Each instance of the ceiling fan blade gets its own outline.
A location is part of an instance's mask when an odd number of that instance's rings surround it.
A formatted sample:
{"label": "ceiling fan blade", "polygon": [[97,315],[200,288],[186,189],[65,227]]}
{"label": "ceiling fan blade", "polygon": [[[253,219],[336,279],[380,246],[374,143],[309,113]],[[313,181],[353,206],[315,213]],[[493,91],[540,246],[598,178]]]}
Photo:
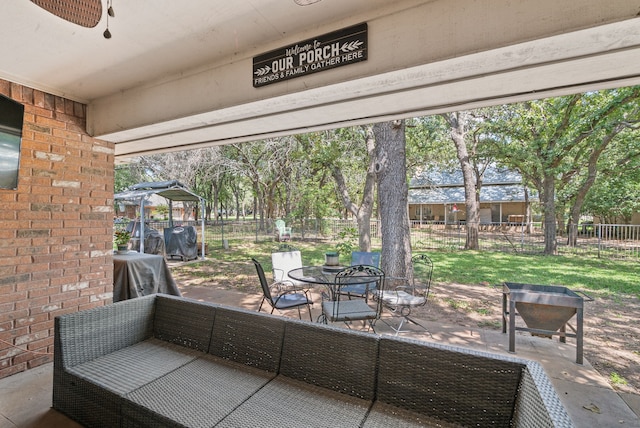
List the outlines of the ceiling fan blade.
{"label": "ceiling fan blade", "polygon": [[102,4],[101,0],[30,0],[35,4],[55,15],[65,20],[84,27],[91,28],[95,27],[100,21],[102,14]]}
{"label": "ceiling fan blade", "polygon": [[313,4],[322,0],[294,0],[295,3],[300,6],[305,6]]}

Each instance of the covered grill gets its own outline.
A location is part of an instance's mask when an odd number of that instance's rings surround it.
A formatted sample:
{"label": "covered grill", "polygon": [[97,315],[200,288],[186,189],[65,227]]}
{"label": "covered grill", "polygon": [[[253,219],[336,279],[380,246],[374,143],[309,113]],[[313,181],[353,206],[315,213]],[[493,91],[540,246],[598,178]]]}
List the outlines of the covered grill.
{"label": "covered grill", "polygon": [[[145,213],[145,204],[150,195],[155,194],[162,196],[169,201],[169,229],[174,230],[172,202],[177,201],[183,202],[187,201],[199,203],[202,209],[201,222],[202,256],[204,260],[205,254],[205,206],[204,199],[187,189],[183,184],[176,180],[160,182],[149,182],[139,183],[130,187],[125,191],[114,195],[114,202],[133,202],[139,205],[140,209],[139,217],[144,219]],[[176,254],[180,256],[184,259],[190,260],[197,257],[197,249],[191,249],[197,245],[194,240],[193,245],[189,243],[189,249]],[[141,234],[146,238],[138,242],[140,253],[144,253],[147,237],[145,230],[145,220],[140,223],[140,229],[137,236]],[[175,246],[169,247],[169,242],[164,243],[170,256]],[[194,250],[196,256],[192,256]],[[165,231],[165,238],[168,236]],[[162,239],[161,235],[157,238]]]}
{"label": "covered grill", "polygon": [[[581,292],[576,292],[562,286],[537,285],[505,282],[503,288],[502,310],[503,314],[503,333],[507,333],[507,319],[509,327],[509,352],[515,352],[515,330],[528,331],[535,335],[550,337],[557,334],[562,342],[566,342],[566,337],[575,337],[577,342],[576,359],[577,364],[583,364],[583,326],[585,297],[589,302],[593,299]],[[520,315],[527,327],[516,327],[515,319],[516,315]],[[575,315],[576,321],[575,327],[568,323]],[[573,333],[567,331],[567,325]]]}

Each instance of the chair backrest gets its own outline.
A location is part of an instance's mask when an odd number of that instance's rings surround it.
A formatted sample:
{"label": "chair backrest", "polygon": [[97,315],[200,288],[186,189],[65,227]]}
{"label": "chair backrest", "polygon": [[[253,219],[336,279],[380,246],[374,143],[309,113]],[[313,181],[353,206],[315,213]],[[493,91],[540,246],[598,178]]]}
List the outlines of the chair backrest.
{"label": "chair backrest", "polygon": [[432,280],[433,266],[433,261],[425,254],[419,254],[412,257],[413,281],[414,292],[419,291],[420,294],[424,295],[425,299],[425,304],[428,297]]}
{"label": "chair backrest", "polygon": [[275,225],[278,230],[282,231],[285,227],[285,221],[281,219],[277,219],[279,220],[275,220]]}
{"label": "chair backrest", "polygon": [[[365,265],[374,266],[378,268],[380,267],[380,256],[381,256],[379,252],[362,252],[356,251],[351,253],[351,266],[361,265]],[[365,286],[356,287],[356,288],[350,291],[348,294],[357,295],[364,295]],[[377,288],[377,284],[375,282],[371,282],[367,287],[369,291],[375,290]],[[353,292],[357,290],[362,290],[357,292]]]}
{"label": "chair backrest", "polygon": [[351,266],[360,265],[367,265],[371,266],[380,267],[380,252],[351,252]]}
{"label": "chair backrest", "polygon": [[[369,290],[376,288],[379,290],[383,290],[384,280],[384,272],[380,269],[374,266],[368,265],[355,265],[346,268],[337,273],[334,282],[333,297],[336,301],[340,301],[341,291],[341,287],[356,284],[369,284]],[[381,299],[377,299],[376,306],[376,313],[380,314],[382,308],[381,303]]]}
{"label": "chair backrest", "polygon": [[286,252],[275,252],[271,254],[274,281],[290,280],[288,274],[290,270],[297,269],[302,267],[301,251],[288,251]]}
{"label": "chair backrest", "polygon": [[255,266],[260,281],[264,296],[269,302],[273,306],[273,301],[268,283],[262,265],[255,259],[253,258],[251,259]]}

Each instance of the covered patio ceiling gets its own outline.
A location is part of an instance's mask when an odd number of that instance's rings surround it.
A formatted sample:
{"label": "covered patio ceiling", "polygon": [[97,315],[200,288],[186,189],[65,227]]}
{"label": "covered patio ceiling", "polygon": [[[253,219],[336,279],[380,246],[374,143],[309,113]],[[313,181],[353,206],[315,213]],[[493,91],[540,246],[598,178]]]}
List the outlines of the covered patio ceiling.
{"label": "covered patio ceiling", "polygon": [[[570,93],[640,84],[640,1],[634,0],[540,0],[535,2],[503,0],[322,0],[302,7],[293,0],[192,0],[181,2],[170,0],[111,1],[115,16],[109,19],[110,40],[102,36],[107,26],[105,0],[100,23],[89,29],[64,20],[26,0],[7,2],[0,17],[0,78],[87,104],[87,130],[95,137],[114,142],[118,162],[141,154],[260,139],[270,137]],[[361,23],[367,23],[367,60],[259,87],[253,87],[253,58],[265,53]]]}

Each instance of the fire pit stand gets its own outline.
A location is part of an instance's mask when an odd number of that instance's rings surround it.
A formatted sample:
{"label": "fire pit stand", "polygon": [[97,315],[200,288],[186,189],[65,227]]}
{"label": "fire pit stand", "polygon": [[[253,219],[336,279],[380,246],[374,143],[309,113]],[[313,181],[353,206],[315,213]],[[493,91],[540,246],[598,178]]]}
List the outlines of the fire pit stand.
{"label": "fire pit stand", "polygon": [[[575,337],[577,342],[576,351],[576,364],[583,364],[583,338],[584,298],[576,293],[582,293],[589,302],[594,299],[579,291],[575,292],[565,287],[514,283],[503,283],[502,317],[503,325],[502,332],[507,333],[507,319],[509,328],[509,352],[515,352],[515,330],[530,332],[534,335],[549,337],[556,335],[560,336],[560,342],[566,342],[566,337]],[[520,315],[527,327],[516,327],[515,320],[516,315]],[[576,315],[576,326],[574,327],[568,323]],[[573,333],[567,332],[567,325]]]}

